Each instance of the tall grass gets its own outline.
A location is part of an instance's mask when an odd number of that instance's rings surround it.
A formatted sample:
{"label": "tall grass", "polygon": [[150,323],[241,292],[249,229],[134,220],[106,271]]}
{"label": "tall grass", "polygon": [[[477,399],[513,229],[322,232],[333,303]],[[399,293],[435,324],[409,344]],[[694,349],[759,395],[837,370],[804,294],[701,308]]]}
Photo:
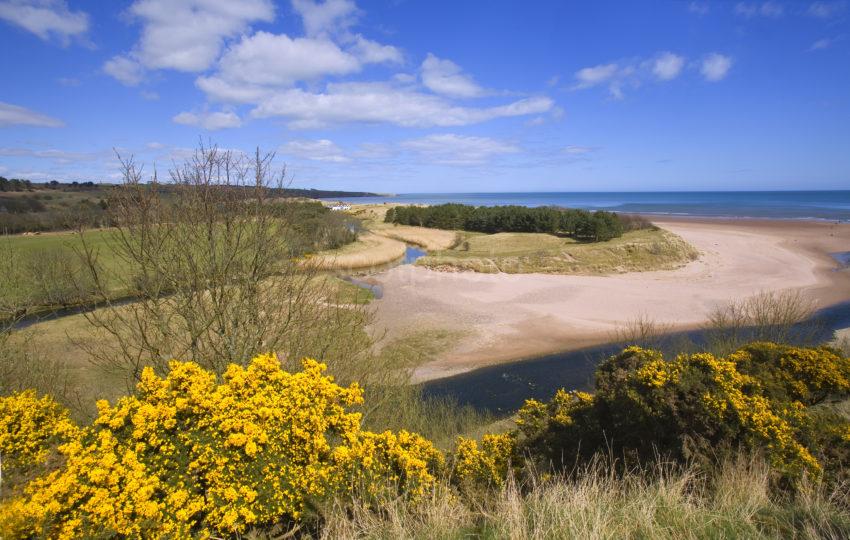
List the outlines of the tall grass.
{"label": "tall grass", "polygon": [[341,269],[353,269],[370,268],[392,263],[405,255],[406,247],[403,242],[390,238],[370,233],[360,234],[357,241],[337,250],[322,252],[310,258],[310,264],[325,270]]}
{"label": "tall grass", "polygon": [[499,538],[522,539],[566,538],[599,539],[642,538],[653,539],[718,538],[847,538],[850,533],[850,519],[846,491],[826,491],[819,485],[808,486],[791,495],[777,496],[771,488],[770,468],[760,459],[740,455],[735,459],[724,462],[715,471],[703,471],[694,466],[683,467],[662,463],[646,469],[615,476],[606,459],[600,459],[571,475],[549,478],[539,474],[523,483],[509,481],[503,489],[466,497],[458,496],[445,485],[440,486],[422,504],[414,506],[399,500],[377,511],[364,503],[337,503],[324,510],[322,526],[316,536],[323,538]]}

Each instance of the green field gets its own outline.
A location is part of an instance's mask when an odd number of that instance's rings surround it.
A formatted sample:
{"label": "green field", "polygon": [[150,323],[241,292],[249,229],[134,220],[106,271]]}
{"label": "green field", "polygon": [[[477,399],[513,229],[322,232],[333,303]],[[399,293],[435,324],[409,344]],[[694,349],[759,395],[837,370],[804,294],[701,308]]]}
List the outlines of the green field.
{"label": "green field", "polygon": [[453,270],[468,270],[487,273],[537,273],[598,275],[616,273],[670,269],[676,268],[698,258],[698,252],[680,237],[661,229],[645,229],[626,233],[621,237],[604,242],[582,243],[575,240],[542,233],[501,233],[495,234],[463,233],[463,240],[453,249],[432,252],[415,263],[434,269]]}
{"label": "green field", "polygon": [[[91,289],[91,281],[83,267],[82,253],[83,239],[76,233],[63,232],[26,235],[0,236],[0,269],[6,278],[0,287],[3,303],[0,307],[0,312],[5,307],[27,306],[28,313],[33,314],[48,312],[57,308],[88,303],[94,296],[86,296],[85,291]],[[128,297],[134,293],[127,285],[132,281],[133,269],[117,255],[112,246],[116,240],[113,230],[92,230],[84,233],[85,245],[96,254],[97,263],[106,282],[104,285],[113,299]],[[360,304],[369,302],[373,297],[371,292],[329,275],[329,279],[324,285],[325,296],[335,298],[337,302]]]}

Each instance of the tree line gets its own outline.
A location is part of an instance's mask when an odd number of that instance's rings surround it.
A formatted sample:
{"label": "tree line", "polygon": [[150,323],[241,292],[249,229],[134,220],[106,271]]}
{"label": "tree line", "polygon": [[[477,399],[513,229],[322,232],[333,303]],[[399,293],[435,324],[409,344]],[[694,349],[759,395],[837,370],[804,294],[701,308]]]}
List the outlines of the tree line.
{"label": "tree line", "polygon": [[432,206],[400,206],[388,209],[384,222],[444,229],[456,229],[486,233],[515,232],[543,233],[564,235],[583,241],[605,241],[622,236],[625,231],[652,227],[648,220],[633,216],[622,216],[616,213],[598,210],[593,212],[579,209],[568,209],[553,207],[495,206],[489,207],[450,203]]}

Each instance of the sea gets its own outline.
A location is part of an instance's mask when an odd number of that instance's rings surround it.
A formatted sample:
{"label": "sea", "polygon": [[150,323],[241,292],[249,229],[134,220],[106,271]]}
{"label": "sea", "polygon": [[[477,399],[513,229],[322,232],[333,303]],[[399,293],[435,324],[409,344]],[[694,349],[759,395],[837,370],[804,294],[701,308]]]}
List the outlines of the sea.
{"label": "sea", "polygon": [[850,190],[832,191],[750,191],[676,192],[503,192],[481,193],[415,193],[370,197],[358,197],[335,199],[351,203],[377,203],[428,204],[459,203],[478,206],[514,205],[534,207],[539,206],[555,206],[593,210],[597,209],[627,213],[658,215],[706,217],[779,219],[821,220],[850,222]]}

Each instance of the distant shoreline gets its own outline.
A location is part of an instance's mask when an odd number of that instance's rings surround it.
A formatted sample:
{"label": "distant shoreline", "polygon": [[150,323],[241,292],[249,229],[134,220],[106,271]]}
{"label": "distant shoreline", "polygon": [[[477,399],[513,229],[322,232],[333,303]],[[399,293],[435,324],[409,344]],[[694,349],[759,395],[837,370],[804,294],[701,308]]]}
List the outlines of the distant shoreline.
{"label": "distant shoreline", "polygon": [[486,193],[426,193],[371,197],[363,196],[334,199],[357,204],[433,204],[456,203],[483,206],[506,205],[535,206],[556,206],[594,210],[605,210],[628,214],[638,214],[661,218],[707,218],[812,221],[827,221],[850,222],[850,190],[828,191],[786,191],[644,192],[544,192]]}

